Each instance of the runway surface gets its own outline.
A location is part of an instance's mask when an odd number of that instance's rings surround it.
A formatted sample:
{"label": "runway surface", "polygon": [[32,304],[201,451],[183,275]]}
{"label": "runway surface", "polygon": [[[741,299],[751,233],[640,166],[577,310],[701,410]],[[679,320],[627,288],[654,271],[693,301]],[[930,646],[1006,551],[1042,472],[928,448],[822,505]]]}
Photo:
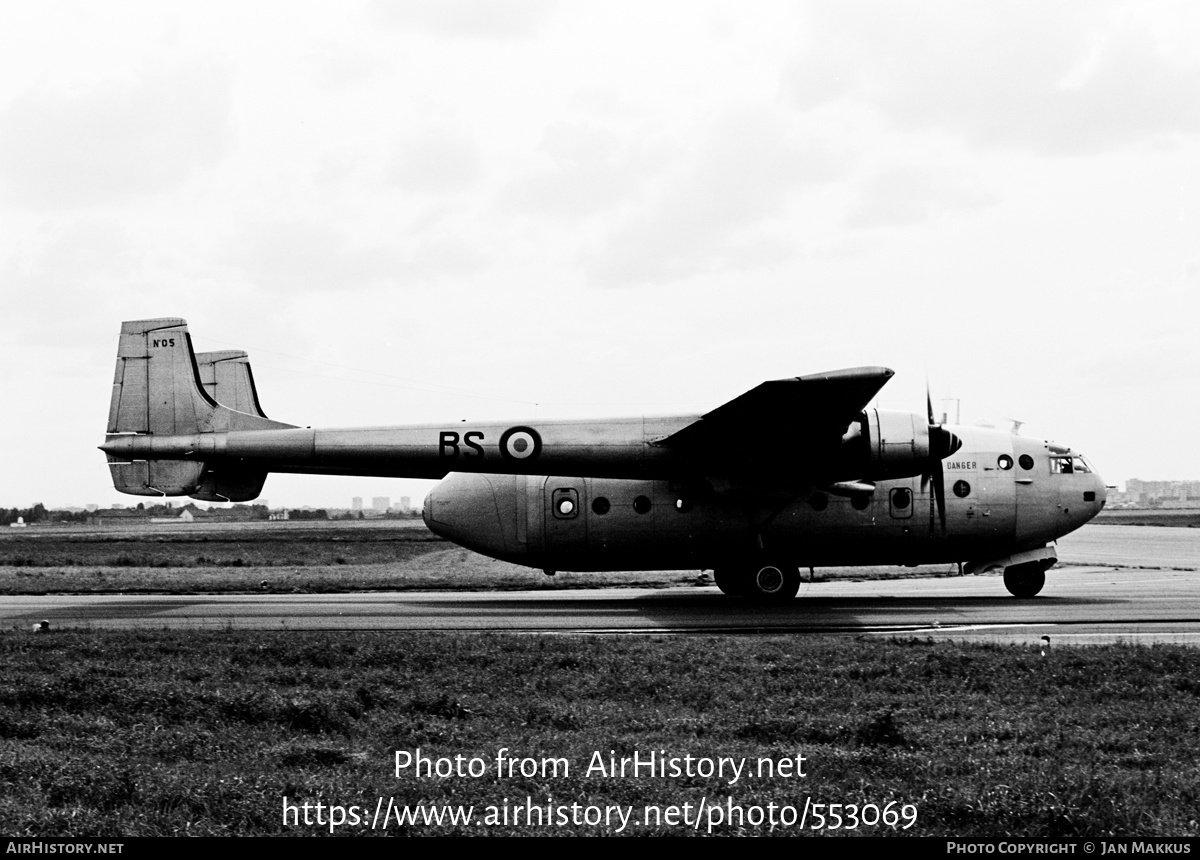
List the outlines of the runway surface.
{"label": "runway surface", "polygon": [[1026,642],[1037,647],[1047,635],[1052,645],[1115,642],[1200,644],[1200,535],[1195,530],[1142,527],[1091,526],[1059,543],[1061,566],[1050,571],[1043,595],[1027,601],[1009,597],[998,575],[864,582],[842,581],[803,584],[798,600],[779,606],[759,605],[721,595],[712,585],[663,589],[610,589],[558,591],[446,593],[411,592],[334,595],[66,595],[7,597],[0,604],[0,625],[27,628],[45,618],[52,629],[79,628],[329,630],[384,629],[414,631],[447,630],[555,633],[757,633],[887,635]]}

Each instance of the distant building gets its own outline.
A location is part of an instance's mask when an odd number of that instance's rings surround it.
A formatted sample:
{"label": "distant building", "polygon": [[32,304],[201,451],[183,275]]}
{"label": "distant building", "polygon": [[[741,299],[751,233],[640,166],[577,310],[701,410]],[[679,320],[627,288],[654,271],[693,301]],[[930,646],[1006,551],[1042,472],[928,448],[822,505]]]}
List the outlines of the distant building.
{"label": "distant building", "polygon": [[372,502],[372,509],[381,513],[387,512],[390,506],[390,497],[373,497]]}
{"label": "distant building", "polygon": [[98,511],[87,519],[90,525],[108,525],[122,523],[148,523],[151,516],[143,510],[124,508],[115,505],[112,509]]}
{"label": "distant building", "polygon": [[351,511],[361,511],[363,508],[363,502],[362,497],[352,497]]}
{"label": "distant building", "polygon": [[408,512],[412,510],[411,499],[409,496],[404,496],[400,498],[399,505],[399,509],[405,512]]}
{"label": "distant building", "polygon": [[1132,507],[1171,509],[1189,509],[1200,508],[1200,481],[1144,481],[1137,479],[1128,479],[1124,493],[1114,495],[1118,501]]}
{"label": "distant building", "polygon": [[22,516],[18,516],[17,521],[10,524],[10,527],[15,528],[23,528],[27,526]]}

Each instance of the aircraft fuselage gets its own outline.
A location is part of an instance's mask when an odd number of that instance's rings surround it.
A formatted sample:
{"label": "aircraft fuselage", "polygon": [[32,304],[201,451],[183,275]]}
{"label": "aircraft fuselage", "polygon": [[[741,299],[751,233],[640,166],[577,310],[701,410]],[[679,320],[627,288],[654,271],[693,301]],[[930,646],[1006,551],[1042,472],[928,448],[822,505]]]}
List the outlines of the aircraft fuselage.
{"label": "aircraft fuselage", "polygon": [[532,475],[453,474],[427,496],[424,517],[431,530],[469,548],[496,558],[538,568],[569,571],[716,568],[755,550],[798,566],[938,563],[998,557],[1041,547],[1092,519],[1105,502],[1104,483],[1079,455],[1039,440],[981,428],[952,427],[964,446],[945,461],[946,504],[944,529],[929,484],[918,476],[876,482],[874,492],[831,493],[825,487],[737,487],[702,480],[631,480]]}

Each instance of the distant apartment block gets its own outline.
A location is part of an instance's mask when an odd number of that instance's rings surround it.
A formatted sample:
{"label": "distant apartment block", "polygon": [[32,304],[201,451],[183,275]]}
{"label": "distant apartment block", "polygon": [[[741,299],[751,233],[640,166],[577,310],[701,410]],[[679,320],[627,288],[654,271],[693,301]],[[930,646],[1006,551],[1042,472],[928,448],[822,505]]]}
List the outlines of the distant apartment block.
{"label": "distant apartment block", "polygon": [[1124,493],[1111,493],[1109,499],[1110,506],[1168,509],[1200,509],[1200,481],[1144,481],[1137,479],[1128,479]]}
{"label": "distant apartment block", "polygon": [[351,510],[354,511],[362,511],[363,507],[363,501],[362,497],[352,497]]}
{"label": "distant apartment block", "polygon": [[377,512],[383,513],[387,512],[390,506],[390,497],[372,497],[372,509]]}

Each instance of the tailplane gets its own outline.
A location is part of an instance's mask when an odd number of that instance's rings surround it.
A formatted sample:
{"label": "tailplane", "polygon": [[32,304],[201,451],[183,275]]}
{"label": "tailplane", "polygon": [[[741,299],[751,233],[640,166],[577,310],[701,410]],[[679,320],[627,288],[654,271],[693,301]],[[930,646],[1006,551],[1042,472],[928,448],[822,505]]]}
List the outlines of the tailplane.
{"label": "tailplane", "polygon": [[[184,319],[165,318],[123,322],[121,332],[105,444],[127,436],[177,437],[235,430],[289,429],[295,426],[266,419],[258,406],[247,362],[244,374],[238,368],[213,374],[213,391],[229,391],[239,405],[246,402],[237,392],[248,385],[249,405],[254,411],[241,411],[222,404],[206,389]],[[126,494],[154,496],[190,495],[206,501],[246,501],[260,494],[266,472],[225,467],[218,472],[199,459],[127,459],[111,453],[107,454],[115,488]],[[229,381],[222,387],[220,375]]]}

